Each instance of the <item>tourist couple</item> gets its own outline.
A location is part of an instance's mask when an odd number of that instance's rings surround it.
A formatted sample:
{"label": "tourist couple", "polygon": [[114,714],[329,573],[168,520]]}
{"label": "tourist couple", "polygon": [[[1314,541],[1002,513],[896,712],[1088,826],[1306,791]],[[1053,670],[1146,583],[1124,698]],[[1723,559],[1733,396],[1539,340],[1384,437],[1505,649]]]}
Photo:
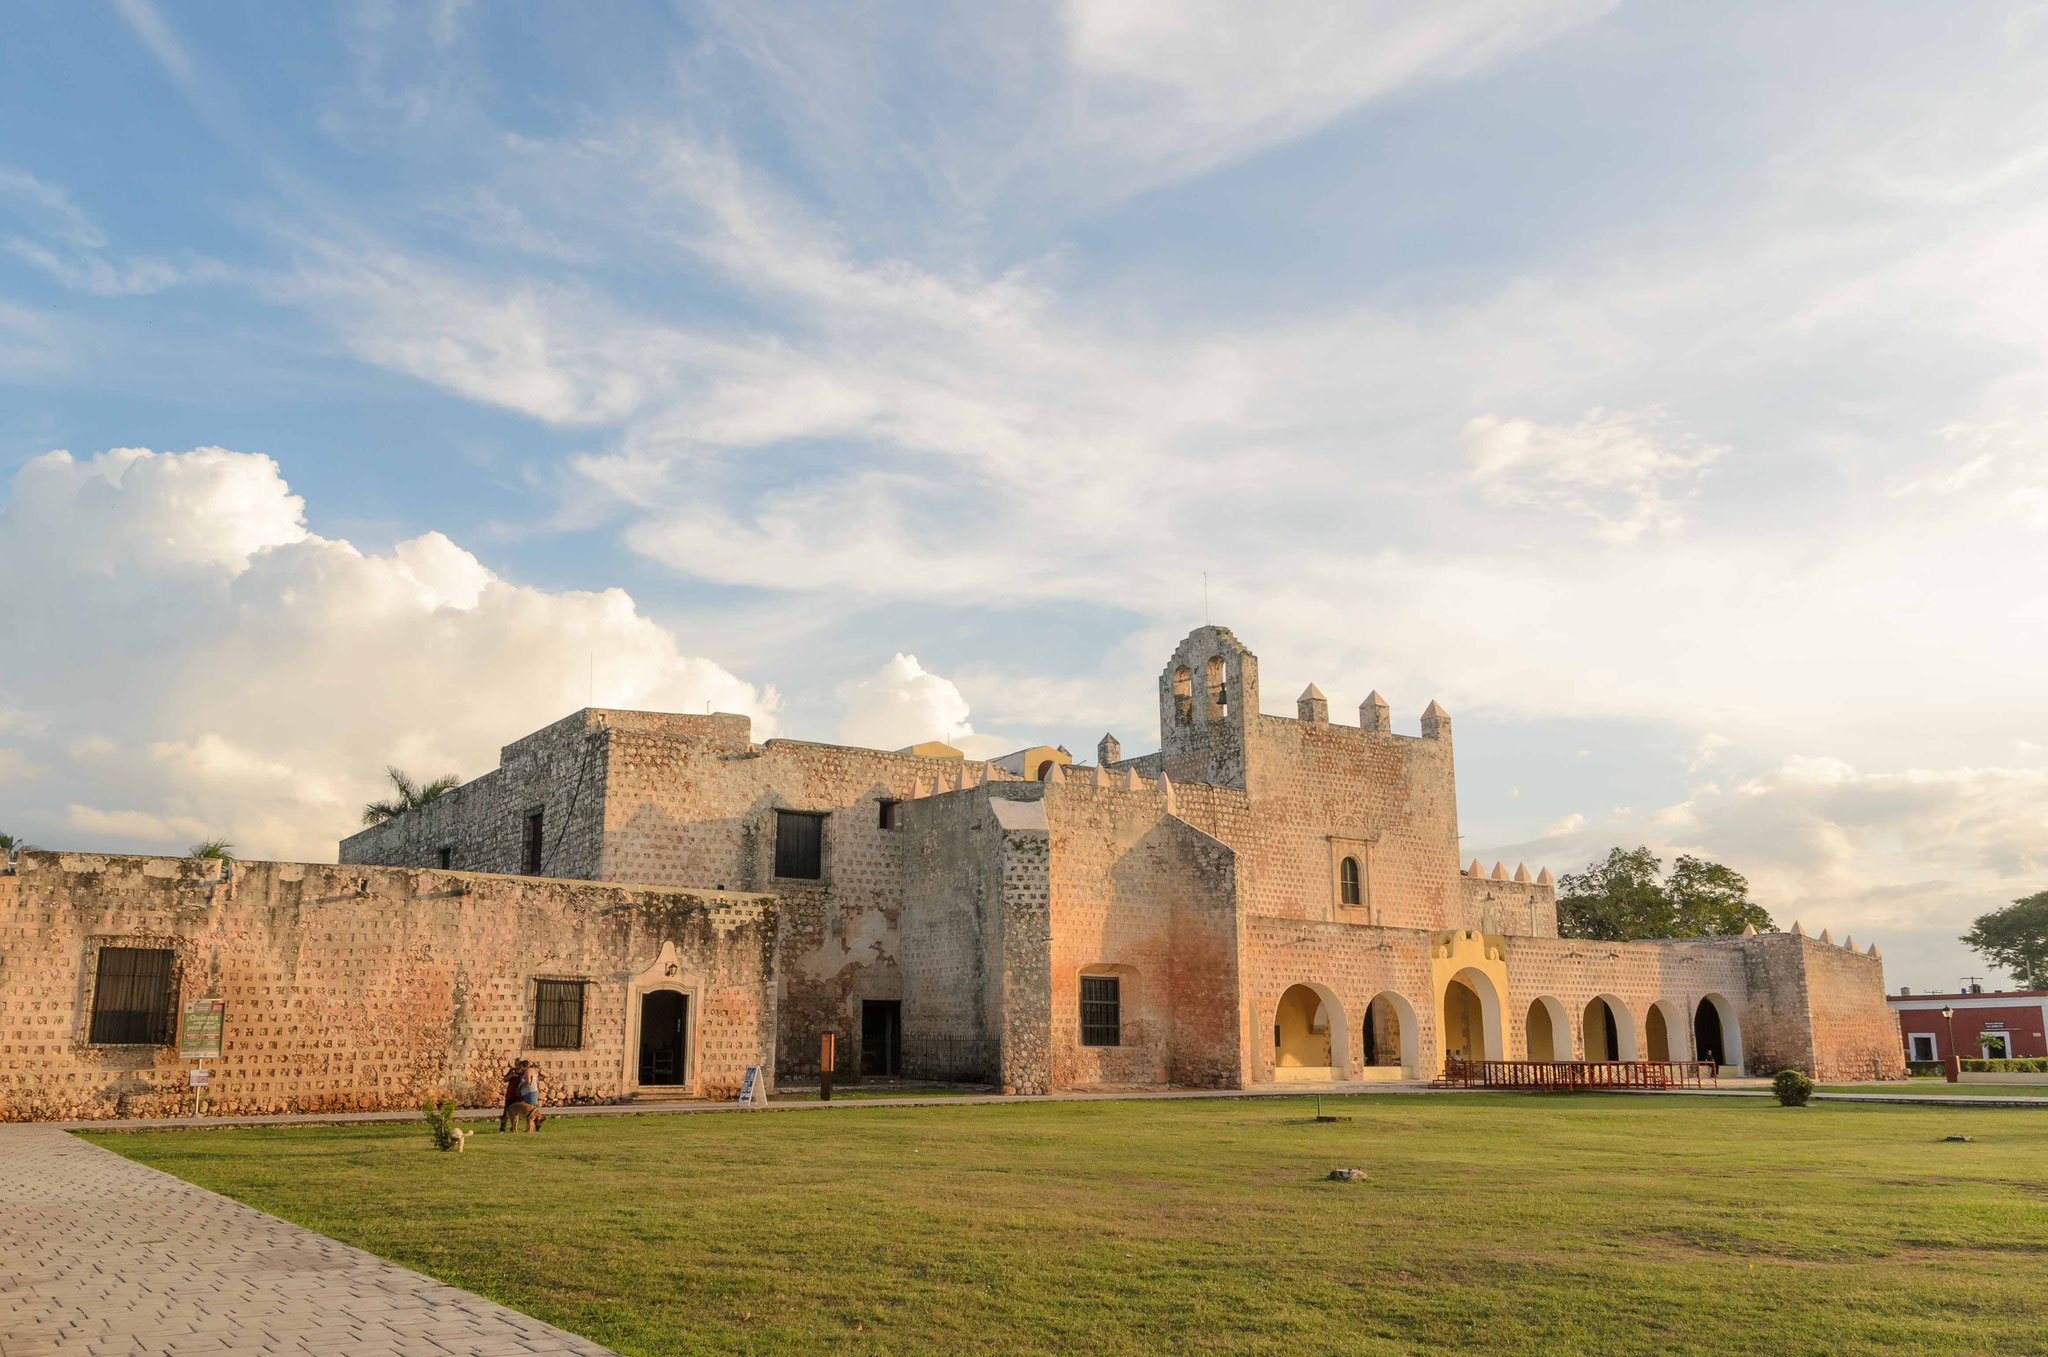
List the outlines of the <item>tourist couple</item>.
{"label": "tourist couple", "polygon": [[510,1130],[516,1120],[528,1132],[536,1131],[545,1118],[540,1110],[540,1092],[538,1072],[526,1058],[517,1058],[504,1074],[504,1103],[500,1124],[501,1132]]}

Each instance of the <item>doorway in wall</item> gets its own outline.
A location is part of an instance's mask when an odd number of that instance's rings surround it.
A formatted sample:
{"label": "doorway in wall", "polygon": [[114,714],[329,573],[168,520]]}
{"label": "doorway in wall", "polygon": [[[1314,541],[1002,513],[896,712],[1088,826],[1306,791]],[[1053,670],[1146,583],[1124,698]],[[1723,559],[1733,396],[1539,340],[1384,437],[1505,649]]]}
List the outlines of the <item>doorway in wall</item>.
{"label": "doorway in wall", "polygon": [[901,1072],[901,1002],[893,1000],[865,1000],[862,1005],[862,1028],[860,1062],[862,1076],[898,1076]]}
{"label": "doorway in wall", "polygon": [[687,996],[674,991],[656,990],[642,996],[638,1080],[641,1085],[681,1085],[688,1081],[687,1044]]}

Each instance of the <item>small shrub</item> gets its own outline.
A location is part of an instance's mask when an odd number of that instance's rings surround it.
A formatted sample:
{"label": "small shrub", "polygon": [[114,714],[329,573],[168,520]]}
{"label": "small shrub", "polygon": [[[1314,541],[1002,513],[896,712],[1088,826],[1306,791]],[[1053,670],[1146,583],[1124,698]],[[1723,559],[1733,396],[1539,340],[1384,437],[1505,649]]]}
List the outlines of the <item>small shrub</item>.
{"label": "small shrub", "polygon": [[429,1101],[422,1104],[420,1110],[428,1125],[429,1133],[436,1148],[445,1151],[454,1149],[458,1143],[454,1125],[458,1104],[452,1099],[437,1102]]}
{"label": "small shrub", "polygon": [[1787,1069],[1778,1073],[1773,1082],[1773,1092],[1782,1106],[1793,1107],[1805,1106],[1811,1098],[1815,1086],[1813,1080],[1799,1071]]}
{"label": "small shrub", "polygon": [[1945,1073],[1945,1063],[1937,1059],[1928,1061],[1907,1061],[1907,1069],[1909,1077],[1943,1077]]}
{"label": "small shrub", "polygon": [[1959,1061],[1960,1069],[1965,1072],[1988,1073],[2048,1073],[2048,1058],[2036,1057],[2016,1058],[1966,1058]]}

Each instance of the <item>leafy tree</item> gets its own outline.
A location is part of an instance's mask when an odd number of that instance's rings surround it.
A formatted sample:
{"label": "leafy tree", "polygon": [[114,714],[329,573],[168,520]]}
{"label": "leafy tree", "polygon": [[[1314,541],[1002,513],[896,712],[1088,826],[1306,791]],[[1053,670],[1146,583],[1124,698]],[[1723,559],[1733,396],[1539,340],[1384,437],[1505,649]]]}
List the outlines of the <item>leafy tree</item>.
{"label": "leafy tree", "polygon": [[2011,974],[2019,985],[2028,989],[2048,989],[2048,890],[2018,899],[2007,907],[1979,916],[1961,940],[1997,967]]}
{"label": "leafy tree", "polygon": [[1746,926],[1754,925],[1760,932],[1773,930],[1775,926],[1769,912],[1749,899],[1747,878],[1727,866],[1682,854],[1675,861],[1664,887],[1675,914],[1673,937],[1710,937],[1739,935]]}
{"label": "leafy tree", "polygon": [[374,825],[432,802],[460,785],[460,778],[454,775],[445,775],[423,785],[415,783],[405,772],[394,766],[387,766],[386,773],[396,793],[395,798],[368,803],[364,808],[363,824]]}
{"label": "leafy tree", "polygon": [[1764,932],[1775,927],[1768,911],[1749,900],[1746,878],[1726,866],[1687,855],[1678,856],[1668,876],[1659,880],[1663,862],[1646,847],[1631,850],[1615,847],[1604,861],[1592,863],[1582,872],[1565,874],[1559,883],[1558,904],[1559,932],[1562,937],[1608,940],[1729,936],[1752,924]]}
{"label": "leafy tree", "polygon": [[1581,873],[1566,873],[1559,882],[1558,909],[1560,936],[1612,940],[1668,936],[1660,930],[1672,920],[1672,909],[1659,881],[1662,863],[1646,846],[1630,851],[1616,846],[1605,861],[1592,863]]}
{"label": "leafy tree", "polygon": [[230,861],[234,860],[234,845],[223,839],[209,839],[193,845],[187,853],[190,858]]}

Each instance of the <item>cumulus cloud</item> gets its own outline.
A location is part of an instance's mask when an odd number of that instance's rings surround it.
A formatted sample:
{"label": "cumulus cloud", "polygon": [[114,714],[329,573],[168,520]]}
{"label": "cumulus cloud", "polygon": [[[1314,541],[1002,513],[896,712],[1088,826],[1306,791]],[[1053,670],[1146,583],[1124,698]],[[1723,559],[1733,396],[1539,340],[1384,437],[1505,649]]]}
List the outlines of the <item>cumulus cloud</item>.
{"label": "cumulus cloud", "polygon": [[845,711],[839,726],[839,739],[846,744],[883,749],[896,749],[931,740],[953,743],[974,735],[967,701],[952,681],[924,669],[915,656],[898,653],[875,674],[844,689]]}
{"label": "cumulus cloud", "polygon": [[14,740],[48,769],[42,783],[73,799],[61,823],[13,782],[0,780],[0,816],[45,841],[97,838],[104,846],[163,846],[218,833],[248,854],[329,859],[391,762],[422,776],[487,772],[503,742],[586,704],[745,712],[763,736],[773,733],[779,697],[683,650],[675,635],[642,614],[624,591],[545,591],[504,580],[443,534],[430,532],[380,553],[313,533],[275,462],[261,456],[208,447],[174,455],[124,448],[82,460],[54,452],[24,465],[0,514],[0,576],[16,582],[0,679],[17,711]]}
{"label": "cumulus cloud", "polygon": [[1545,425],[1528,419],[1483,415],[1467,421],[1463,432],[1472,478],[1494,502],[1527,506],[1591,519],[1595,535],[1607,541],[1630,542],[1651,531],[1667,531],[1679,525],[1680,488],[1726,451],[1670,432],[1660,412],[1593,410],[1571,425]]}

